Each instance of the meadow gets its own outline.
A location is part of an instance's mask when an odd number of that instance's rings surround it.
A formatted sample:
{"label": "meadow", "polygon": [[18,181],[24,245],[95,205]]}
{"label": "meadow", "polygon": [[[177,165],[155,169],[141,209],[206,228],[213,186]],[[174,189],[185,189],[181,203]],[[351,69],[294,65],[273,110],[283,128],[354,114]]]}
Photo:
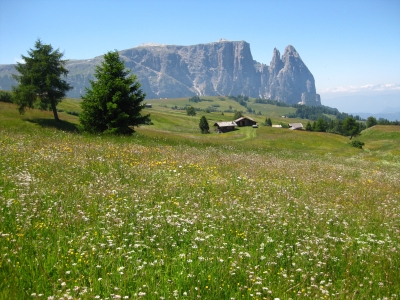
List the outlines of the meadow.
{"label": "meadow", "polygon": [[[358,140],[365,142],[364,150],[351,147],[348,138],[332,134],[295,131],[261,126],[257,129],[247,128],[224,134],[200,134],[198,124],[201,114],[194,117],[153,104],[153,109],[148,109],[154,125],[140,127],[133,136],[90,136],[76,132],[77,117],[60,112],[61,124],[53,123],[51,113],[33,110],[20,117],[12,104],[0,103],[0,299],[333,299],[398,299],[400,295],[400,126],[375,126],[364,131]],[[230,114],[206,113],[208,121],[233,118]],[[79,112],[77,101],[70,100],[60,104]],[[266,116],[254,116],[262,123]],[[274,122],[280,119],[271,112]]]}

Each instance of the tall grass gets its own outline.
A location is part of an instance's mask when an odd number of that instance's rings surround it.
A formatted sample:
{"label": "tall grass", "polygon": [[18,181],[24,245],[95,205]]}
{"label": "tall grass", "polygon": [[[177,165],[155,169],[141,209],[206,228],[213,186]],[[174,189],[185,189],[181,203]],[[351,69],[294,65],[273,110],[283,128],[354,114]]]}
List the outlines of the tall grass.
{"label": "tall grass", "polygon": [[400,297],[399,269],[400,265],[400,170],[395,157],[391,164],[378,159],[360,159],[350,152],[343,156],[318,154],[312,151],[296,151],[290,148],[263,151],[237,143],[195,144],[183,140],[145,136],[146,130],[131,137],[84,136],[69,131],[37,126],[35,122],[21,129],[16,120],[14,125],[0,127],[0,299],[7,299],[261,299],[395,299]]}

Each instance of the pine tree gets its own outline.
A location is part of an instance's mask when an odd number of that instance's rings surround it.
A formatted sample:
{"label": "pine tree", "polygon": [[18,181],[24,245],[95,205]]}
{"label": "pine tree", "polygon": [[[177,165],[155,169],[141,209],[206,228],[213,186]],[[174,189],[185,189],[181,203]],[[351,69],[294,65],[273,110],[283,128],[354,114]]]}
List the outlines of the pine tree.
{"label": "pine tree", "polygon": [[22,63],[17,63],[16,69],[20,75],[13,75],[13,78],[20,84],[16,87],[12,87],[14,94],[14,102],[19,105],[19,111],[22,115],[27,108],[34,108],[35,106],[41,109],[52,109],[55,121],[59,121],[56,105],[65,97],[67,91],[73,88],[60,76],[65,76],[69,73],[65,66],[67,60],[62,60],[63,54],[58,50],[53,50],[51,45],[43,44],[39,38],[35,43],[35,49],[30,49],[28,56],[20,55],[24,62]]}
{"label": "pine tree", "polygon": [[199,127],[200,129],[203,134],[208,133],[209,133],[209,125],[207,120],[205,116],[202,116],[200,120]]}
{"label": "pine tree", "polygon": [[104,60],[100,65],[96,67],[94,76],[96,80],[90,81],[91,87],[86,89],[86,95],[82,97],[82,112],[80,115],[80,121],[82,130],[94,133],[106,133],[129,134],[133,132],[133,127],[150,121],[149,115],[141,116],[141,111],[145,106],[144,101],[145,95],[140,88],[140,84],[137,80],[135,75],[129,75],[129,70],[125,70],[124,62],[120,59],[118,52],[114,51],[104,55]]}

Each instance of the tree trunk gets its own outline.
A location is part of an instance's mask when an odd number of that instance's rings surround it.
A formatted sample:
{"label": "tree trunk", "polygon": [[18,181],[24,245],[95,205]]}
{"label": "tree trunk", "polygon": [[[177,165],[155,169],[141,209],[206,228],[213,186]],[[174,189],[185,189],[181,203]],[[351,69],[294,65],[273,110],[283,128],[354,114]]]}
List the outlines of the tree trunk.
{"label": "tree trunk", "polygon": [[51,101],[51,105],[54,117],[54,118],[57,122],[60,121],[59,116],[58,118],[58,114],[55,103],[54,101]]}

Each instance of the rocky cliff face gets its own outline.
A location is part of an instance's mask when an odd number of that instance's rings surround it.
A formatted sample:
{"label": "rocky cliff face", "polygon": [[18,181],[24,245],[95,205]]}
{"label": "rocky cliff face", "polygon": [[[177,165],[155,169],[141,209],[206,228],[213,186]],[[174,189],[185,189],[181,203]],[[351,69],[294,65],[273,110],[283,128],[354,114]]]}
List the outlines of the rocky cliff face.
{"label": "rocky cliff face", "polygon": [[[189,46],[155,45],[145,45],[126,50],[120,51],[120,56],[125,62],[126,67],[136,74],[148,98],[164,98],[183,97],[195,95],[236,95],[240,94],[252,97],[270,98],[292,104],[302,103],[310,105],[320,105],[320,97],[316,94],[314,77],[303,62],[293,46],[287,46],[281,59],[279,50],[274,49],[272,59],[269,66],[254,61],[251,53],[250,46],[246,41],[224,41]],[[95,66],[101,62],[102,56],[89,60],[73,60],[68,62],[67,67],[70,71],[67,79],[74,88],[67,96],[79,98],[85,91],[85,87],[89,87],[89,81],[94,79],[93,75]],[[5,89],[10,89],[10,68],[3,65],[0,69],[0,88]]]}

